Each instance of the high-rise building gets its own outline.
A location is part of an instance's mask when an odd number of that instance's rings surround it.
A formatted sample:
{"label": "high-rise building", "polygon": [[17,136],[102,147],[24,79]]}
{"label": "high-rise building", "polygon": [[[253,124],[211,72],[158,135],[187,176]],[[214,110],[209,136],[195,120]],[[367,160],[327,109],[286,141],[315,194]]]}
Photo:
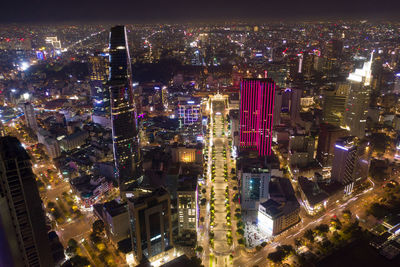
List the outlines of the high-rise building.
{"label": "high-rise building", "polygon": [[324,102],[323,105],[323,116],[322,118],[324,122],[338,126],[343,125],[344,116],[345,112],[345,107],[348,94],[350,89],[348,83],[341,83],[333,90],[324,90],[323,97]]}
{"label": "high-rise building", "polygon": [[116,26],[111,29],[110,35],[109,54],[110,69],[109,82],[111,109],[112,131],[115,166],[116,168],[116,174],[121,192],[125,191],[129,188],[134,187],[142,175],[139,149],[137,117],[134,100],[132,78],[131,62],[129,52],[125,26]]}
{"label": "high-rise building", "polygon": [[290,101],[290,118],[293,123],[296,123],[300,118],[300,111],[301,107],[300,106],[300,102],[302,95],[302,90],[298,88],[293,88],[292,90],[291,88]]}
{"label": "high-rise building", "polygon": [[329,40],[326,44],[324,53],[327,58],[334,58],[338,59],[341,57],[343,49],[343,43],[341,40],[335,39],[331,39],[333,40]]}
{"label": "high-rise building", "polygon": [[300,210],[300,206],[296,198],[293,188],[289,179],[277,177],[272,177],[269,186],[269,199],[266,201],[259,204],[257,219],[259,228],[270,235],[275,235],[280,233],[298,223],[300,220],[299,214]]}
{"label": "high-rise building", "polygon": [[258,220],[258,227],[262,230],[269,235],[276,235],[291,227],[296,224],[300,221],[299,213],[300,209],[298,203],[294,202],[280,203],[272,199],[271,199],[259,204],[257,220]]}
{"label": "high-rise building", "polygon": [[93,122],[97,123],[107,128],[111,128],[111,122],[110,117],[111,113],[110,108],[110,94],[109,89],[107,85],[108,75],[108,54],[97,53],[89,58],[89,71],[90,79],[91,93],[93,101],[93,111],[92,118]]}
{"label": "high-rise building", "polygon": [[345,126],[350,132],[350,134],[361,138],[365,136],[365,130],[370,96],[371,88],[371,69],[372,65],[373,53],[371,55],[370,61],[365,62],[362,69],[356,69],[355,72],[349,74],[348,80],[350,84],[350,88],[349,93],[346,104],[345,114],[344,121]]}
{"label": "high-rise building", "polygon": [[184,231],[191,231],[195,232],[197,228],[198,218],[198,204],[197,181],[197,177],[189,177],[178,182],[177,194],[178,212],[178,227],[180,235]]}
{"label": "high-rise building", "polygon": [[316,158],[319,163],[324,167],[331,166],[334,155],[334,149],[336,141],[340,138],[348,135],[348,131],[337,126],[329,124],[324,123],[320,125],[320,128]]}
{"label": "high-rise building", "polygon": [[152,192],[142,196],[135,198],[128,199],[128,207],[130,216],[131,228],[131,236],[133,252],[137,261],[140,262],[145,259],[151,261],[155,258],[162,257],[173,247],[172,234],[171,209],[171,202],[169,193],[163,188],[159,188]]}
{"label": "high-rise building", "polygon": [[289,141],[288,160],[291,166],[300,168],[304,168],[314,160],[315,140],[312,136],[308,136],[303,134],[298,134],[294,135],[291,135]]}
{"label": "high-rise building", "polygon": [[324,52],[324,56],[325,62],[324,67],[324,71],[329,75],[333,74],[339,67],[339,60],[342,54],[343,47],[343,43],[341,40],[333,39],[329,41],[326,44]]}
{"label": "high-rise building", "polygon": [[25,102],[23,106],[25,118],[26,123],[29,128],[36,132],[38,129],[35,112],[32,104],[28,102]]}
{"label": "high-rise building", "polygon": [[197,122],[201,122],[202,115],[201,110],[201,104],[199,99],[193,98],[194,99],[187,100],[183,100],[178,102],[178,117],[180,121],[181,125],[191,125]]}
{"label": "high-rise building", "polygon": [[7,137],[0,137],[0,248],[0,266],[38,266],[45,267],[54,266],[48,237],[46,229],[45,218],[41,201],[32,169],[29,156],[20,143],[15,137],[5,136]]}
{"label": "high-rise building", "polygon": [[128,210],[126,202],[120,202],[115,199],[108,202],[93,205],[93,210],[97,217],[104,222],[106,234],[115,245],[120,241],[126,239],[130,236],[130,226]]}
{"label": "high-rise building", "polygon": [[368,150],[368,144],[359,140],[358,138],[351,136],[347,137],[341,138],[335,143],[334,157],[332,166],[331,179],[335,180],[345,186],[344,192],[349,195],[352,191],[355,183],[358,182],[363,181],[367,178],[369,165]]}
{"label": "high-rise building", "polygon": [[241,149],[256,149],[260,156],[271,155],[274,102],[275,90],[275,84],[273,80],[269,78],[265,79],[244,79],[241,83],[240,120],[240,145]]}
{"label": "high-rise building", "polygon": [[53,159],[58,157],[61,155],[61,151],[60,146],[57,140],[53,138],[49,137],[45,139],[44,143],[48,156]]}
{"label": "high-rise building", "polygon": [[265,159],[261,158],[250,158],[250,155],[244,155],[241,153],[238,163],[238,176],[240,180],[241,188],[240,187],[241,195],[241,203],[242,209],[247,210],[257,210],[259,203],[267,200],[269,196],[269,184],[271,177],[271,171],[269,167],[265,163]]}

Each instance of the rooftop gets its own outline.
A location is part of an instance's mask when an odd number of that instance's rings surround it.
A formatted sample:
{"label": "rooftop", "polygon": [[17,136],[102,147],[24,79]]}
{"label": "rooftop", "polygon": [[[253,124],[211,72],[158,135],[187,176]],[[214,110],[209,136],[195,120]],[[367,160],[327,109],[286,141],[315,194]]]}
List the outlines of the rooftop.
{"label": "rooftop", "polygon": [[103,209],[112,217],[116,216],[123,213],[127,212],[127,209],[125,204],[119,203],[115,200],[112,200],[112,201],[104,203],[103,205]]}
{"label": "rooftop", "polygon": [[164,188],[162,187],[160,187],[148,193],[146,193],[135,198],[129,198],[129,200],[130,202],[136,204],[134,205],[142,204],[157,198],[160,197],[165,196],[163,195],[167,194],[169,195],[168,191]]}
{"label": "rooftop", "polygon": [[298,178],[298,183],[301,190],[302,190],[306,197],[309,203],[313,206],[319,203],[320,203],[329,197],[329,196],[325,191],[321,190],[317,183],[309,180],[308,178],[302,176]]}
{"label": "rooftop", "polygon": [[178,182],[178,186],[177,191],[196,191],[197,185],[197,177],[191,176],[180,176]]}
{"label": "rooftop", "polygon": [[162,265],[160,266],[163,267],[185,267],[192,266],[193,264],[188,257],[185,254],[178,257],[173,260]]}

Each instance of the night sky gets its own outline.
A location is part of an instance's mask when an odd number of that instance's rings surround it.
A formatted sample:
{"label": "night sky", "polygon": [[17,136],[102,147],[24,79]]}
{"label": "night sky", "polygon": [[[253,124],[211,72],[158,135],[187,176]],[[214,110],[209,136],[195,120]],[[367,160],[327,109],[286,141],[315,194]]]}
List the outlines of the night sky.
{"label": "night sky", "polygon": [[285,20],[306,19],[310,20],[324,18],[329,19],[342,18],[393,19],[400,20],[400,0],[319,0],[273,0],[199,0],[195,1],[189,0],[103,0],[66,0],[62,1],[52,0],[1,0],[0,7],[0,23],[9,23],[20,22],[24,23],[73,22],[93,23],[100,22],[146,23],[151,22],[194,22],[201,21],[208,22],[234,19],[273,20],[280,19]]}

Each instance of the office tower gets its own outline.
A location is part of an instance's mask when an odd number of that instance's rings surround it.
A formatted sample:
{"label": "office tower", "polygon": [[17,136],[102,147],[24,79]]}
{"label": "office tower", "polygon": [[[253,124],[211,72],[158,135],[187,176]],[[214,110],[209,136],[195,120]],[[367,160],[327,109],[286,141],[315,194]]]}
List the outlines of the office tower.
{"label": "office tower", "polygon": [[289,55],[287,59],[286,66],[288,70],[288,75],[287,77],[288,81],[293,82],[296,78],[299,73],[301,73],[300,57],[296,55]]}
{"label": "office tower", "polygon": [[291,122],[294,123],[298,122],[300,119],[300,102],[302,95],[302,90],[297,88],[293,88],[290,92],[290,114]]}
{"label": "office tower", "polygon": [[257,210],[259,203],[267,200],[269,196],[269,184],[271,177],[271,166],[267,164],[265,157],[253,157],[250,155],[254,152],[249,151],[245,151],[240,153],[237,164],[237,171],[238,177],[240,181],[241,205],[242,209],[247,210]]}
{"label": "office tower", "polygon": [[264,169],[258,168],[246,168],[241,171],[241,180],[242,184],[241,193],[241,205],[242,209],[247,210],[257,210],[259,203],[268,199],[268,187],[271,176],[271,174],[269,170],[265,168]]}
{"label": "office tower", "polygon": [[93,103],[93,108],[92,121],[101,125],[106,128],[111,128],[110,112],[110,94],[109,89],[107,85],[108,73],[108,54],[95,53],[94,56],[89,57],[89,70],[90,80],[91,92]]}
{"label": "office tower", "polygon": [[271,155],[272,136],[273,116],[274,105],[275,85],[273,80],[269,78],[264,79],[244,79],[241,83],[240,117],[240,145],[241,149],[256,149],[260,156]]}
{"label": "office tower", "polygon": [[271,199],[259,204],[258,214],[257,219],[259,228],[266,233],[271,236],[276,235],[293,226],[299,222],[300,220],[299,214],[300,210],[298,203],[294,202],[284,202],[280,203],[272,199]]}
{"label": "office tower", "polygon": [[308,79],[312,77],[314,70],[313,66],[314,64],[314,55],[310,53],[306,53],[302,56],[304,57],[302,65],[302,73],[303,73],[305,78],[309,78]]}
{"label": "office tower", "polygon": [[110,36],[110,42],[109,46],[110,50],[109,60],[110,64],[109,87],[110,91],[111,111],[112,129],[114,156],[116,170],[116,174],[118,181],[120,190],[125,191],[130,187],[134,186],[141,176],[141,167],[138,143],[137,117],[136,115],[131,76],[132,76],[131,65],[128,46],[127,37],[125,26],[116,26],[111,29]]}
{"label": "office tower", "polygon": [[334,149],[337,139],[344,137],[348,135],[348,131],[339,127],[330,124],[322,123],[320,126],[320,130],[318,140],[317,151],[316,158],[320,165],[324,167],[331,166],[334,154]]}
{"label": "office tower", "polygon": [[354,183],[358,183],[363,181],[367,178],[369,165],[368,153],[368,143],[362,142],[357,138],[352,136],[340,138],[335,144],[334,157],[332,166],[331,179],[340,183],[345,186],[345,193],[349,194],[353,191]]}
{"label": "office tower", "polygon": [[163,188],[159,188],[152,192],[135,198],[128,199],[128,206],[131,224],[131,231],[132,249],[137,261],[140,262],[145,259],[145,258],[151,262],[153,257],[161,257],[167,253],[173,246],[172,235],[171,210],[171,202],[169,193]]}
{"label": "office tower", "polygon": [[337,87],[333,90],[325,89],[323,95],[323,118],[322,118],[324,122],[338,126],[341,126],[343,123],[345,112],[345,108],[347,97],[349,93],[350,85],[347,83],[339,83]]}
{"label": "office tower", "polygon": [[300,206],[296,198],[293,188],[289,179],[276,177],[273,177],[270,182],[269,189],[269,199],[266,201],[259,204],[257,219],[258,227],[266,233],[270,235],[276,235],[297,224],[300,220],[299,214],[300,212]]}
{"label": "office tower", "polygon": [[35,112],[32,104],[28,102],[25,102],[23,106],[25,118],[26,123],[27,127],[31,128],[32,130],[36,132],[38,129]]}
{"label": "office tower", "polygon": [[167,110],[168,108],[168,90],[167,86],[163,86],[161,90],[161,95],[163,107],[164,110]]}
{"label": "office tower", "polygon": [[343,49],[343,43],[341,40],[333,39],[326,43],[325,50],[325,56],[328,58],[334,58],[338,59],[341,57]]}
{"label": "office tower", "polygon": [[34,175],[32,172],[31,164],[29,156],[20,143],[15,137],[5,136],[7,137],[0,137],[0,248],[0,266],[41,266],[45,267],[54,266],[50,249],[50,244],[46,230],[45,218],[40,197]]}
{"label": "office tower", "polygon": [[127,205],[125,202],[120,202],[115,199],[108,202],[93,205],[93,210],[95,214],[98,218],[104,222],[106,234],[115,245],[122,240],[129,238],[130,234],[130,223]]}
{"label": "office tower", "polygon": [[356,69],[355,72],[349,74],[348,80],[350,84],[349,94],[347,99],[344,120],[345,127],[350,131],[350,134],[356,136],[360,138],[364,137],[365,133],[366,122],[369,103],[371,89],[370,85],[371,79],[371,69],[372,65],[373,53],[372,52],[371,57],[369,62],[365,62],[362,69]]}
{"label": "office tower", "polygon": [[312,163],[314,159],[315,141],[314,137],[301,134],[298,134],[290,136],[289,143],[288,160],[291,166],[302,168],[308,166],[308,164]]}
{"label": "office tower", "polygon": [[191,125],[197,122],[201,122],[202,115],[201,110],[201,104],[199,99],[193,98],[194,99],[186,100],[180,100],[178,103],[178,117],[180,121],[181,126],[184,125]]}
{"label": "office tower", "polygon": [[326,43],[324,54],[325,64],[324,66],[324,70],[328,75],[333,73],[332,72],[338,69],[339,65],[339,60],[342,54],[343,46],[343,42],[339,40],[333,39]]}
{"label": "office tower", "polygon": [[188,178],[178,181],[177,193],[178,213],[178,228],[180,235],[185,231],[190,231],[195,232],[197,228],[198,218],[197,219],[198,211],[198,204],[197,181],[197,177],[186,177]]}
{"label": "office tower", "polygon": [[61,155],[61,151],[60,146],[57,140],[53,138],[49,137],[47,138],[45,138],[44,143],[46,150],[48,156],[52,159],[59,157]]}

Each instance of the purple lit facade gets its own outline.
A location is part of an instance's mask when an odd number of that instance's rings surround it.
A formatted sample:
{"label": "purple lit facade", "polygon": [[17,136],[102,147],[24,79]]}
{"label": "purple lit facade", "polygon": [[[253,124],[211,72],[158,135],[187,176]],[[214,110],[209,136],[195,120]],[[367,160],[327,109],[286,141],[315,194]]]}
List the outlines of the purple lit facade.
{"label": "purple lit facade", "polygon": [[243,150],[257,150],[260,156],[271,155],[272,136],[273,118],[275,87],[275,82],[269,78],[265,79],[243,79],[241,83],[240,123],[240,148]]}

